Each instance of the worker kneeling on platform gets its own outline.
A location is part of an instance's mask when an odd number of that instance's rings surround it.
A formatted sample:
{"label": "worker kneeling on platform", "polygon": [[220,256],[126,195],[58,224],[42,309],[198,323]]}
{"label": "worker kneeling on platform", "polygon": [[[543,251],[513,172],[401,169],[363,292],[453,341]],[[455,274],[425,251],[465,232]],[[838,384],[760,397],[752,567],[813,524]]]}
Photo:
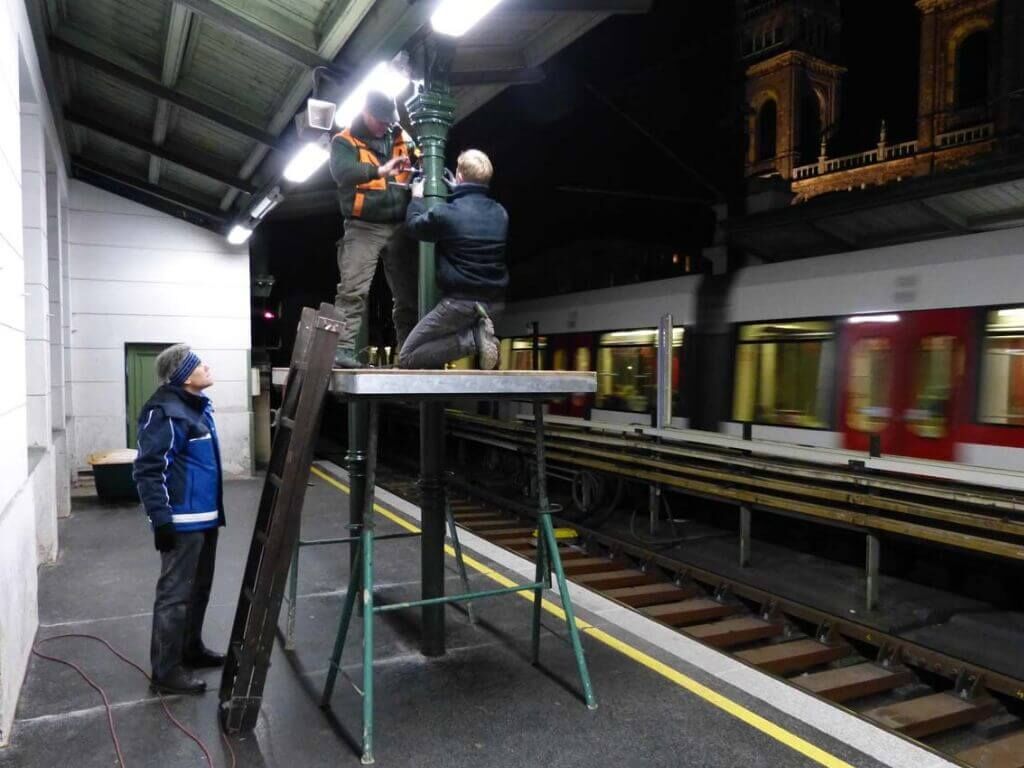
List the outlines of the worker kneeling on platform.
{"label": "worker kneeling on platform", "polygon": [[477,355],[480,369],[489,370],[497,366],[499,352],[492,319],[502,308],[509,279],[505,259],[508,224],[507,210],[489,196],[489,185],[493,172],[492,163],[482,151],[470,149],[458,157],[455,186],[448,201],[427,209],[422,199],[422,184],[415,184],[406,220],[407,229],[413,238],[438,244],[437,280],[442,296],[438,304],[421,319],[410,334],[400,352],[399,365],[404,368],[442,368],[447,363],[466,356]]}
{"label": "worker kneeling on platform", "polygon": [[202,392],[214,383],[209,369],[186,344],[177,344],[163,351],[156,359],[156,373],[162,384],[144,406],[139,416],[138,453],[134,468],[135,483],[153,529],[156,549],[161,553],[161,572],[156,588],[151,641],[152,689],[168,693],[203,693],[206,683],[194,677],[188,669],[222,667],[225,657],[206,648],[200,636],[213,580],[218,530],[225,522],[220,454],[212,403]]}

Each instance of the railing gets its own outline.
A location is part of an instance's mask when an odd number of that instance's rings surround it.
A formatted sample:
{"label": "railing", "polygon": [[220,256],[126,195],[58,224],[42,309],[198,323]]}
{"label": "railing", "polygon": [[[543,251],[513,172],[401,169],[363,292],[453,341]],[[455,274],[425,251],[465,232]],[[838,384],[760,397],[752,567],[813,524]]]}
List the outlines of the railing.
{"label": "railing", "polygon": [[884,145],[878,148],[864,152],[828,159],[794,168],[792,178],[797,181],[822,175],[866,166],[878,163],[884,152],[884,161],[908,157],[917,153],[918,142],[915,140],[889,146]]}
{"label": "railing", "polygon": [[914,140],[890,146],[885,146],[885,159],[888,160],[911,156],[917,153],[918,144],[918,140]]}
{"label": "railing", "polygon": [[939,134],[936,138],[936,146],[939,148],[945,148],[963,145],[992,138],[994,134],[994,126],[993,122],[969,128]]}

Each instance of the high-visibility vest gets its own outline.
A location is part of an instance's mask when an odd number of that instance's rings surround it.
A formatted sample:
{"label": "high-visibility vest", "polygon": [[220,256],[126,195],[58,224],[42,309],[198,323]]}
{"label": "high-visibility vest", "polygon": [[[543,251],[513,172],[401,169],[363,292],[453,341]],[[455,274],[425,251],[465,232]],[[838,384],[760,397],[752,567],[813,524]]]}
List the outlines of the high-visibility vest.
{"label": "high-visibility vest", "polygon": [[[360,219],[365,201],[366,192],[371,190],[383,191],[387,188],[388,178],[381,177],[356,185],[352,211],[352,216]],[[354,146],[358,152],[358,162],[371,164],[378,167],[382,164],[373,150],[363,141],[352,134],[350,128],[346,128],[335,136],[341,137]],[[408,157],[409,153],[404,131],[399,128],[392,148],[391,159],[398,157]],[[393,177],[396,183],[409,184],[412,175],[410,171],[405,171]]]}

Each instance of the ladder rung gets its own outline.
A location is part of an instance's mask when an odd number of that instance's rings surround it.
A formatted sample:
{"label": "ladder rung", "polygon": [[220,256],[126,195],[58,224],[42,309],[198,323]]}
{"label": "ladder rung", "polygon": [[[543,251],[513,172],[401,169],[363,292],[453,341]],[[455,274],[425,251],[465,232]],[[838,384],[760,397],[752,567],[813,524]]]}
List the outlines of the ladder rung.
{"label": "ladder rung", "polygon": [[275,488],[281,488],[282,479],[281,477],[273,473],[268,472],[267,479]]}
{"label": "ladder rung", "polygon": [[294,429],[295,423],[294,419],[286,417],[280,417],[278,422],[279,426],[283,426],[285,428],[290,430]]}

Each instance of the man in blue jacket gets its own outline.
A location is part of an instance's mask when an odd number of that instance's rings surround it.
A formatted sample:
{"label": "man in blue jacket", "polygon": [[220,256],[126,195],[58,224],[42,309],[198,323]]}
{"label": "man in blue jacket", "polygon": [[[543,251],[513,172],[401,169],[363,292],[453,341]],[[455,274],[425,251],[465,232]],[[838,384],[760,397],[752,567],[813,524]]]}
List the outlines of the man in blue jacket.
{"label": "man in blue jacket", "polygon": [[406,227],[411,238],[438,244],[437,279],[442,296],[437,306],[424,316],[408,336],[400,352],[399,365],[404,368],[443,368],[446,363],[470,355],[477,355],[480,369],[494,369],[498,362],[498,346],[491,317],[502,310],[508,279],[505,255],[508,226],[508,212],[488,194],[493,167],[488,157],[480,150],[466,150],[457,160],[456,184],[447,202],[425,209],[420,188],[415,190],[407,212]]}
{"label": "man in blue jacket", "polygon": [[205,681],[195,678],[189,669],[220,667],[225,659],[202,644],[201,632],[213,580],[218,528],[225,524],[220,454],[211,401],[202,392],[214,383],[209,369],[186,344],[177,344],[161,352],[156,361],[156,373],[162,384],[142,409],[139,418],[138,454],[134,467],[134,480],[154,533],[155,548],[161,553],[161,573],[156,587],[151,644],[152,688],[157,692],[197,694],[206,691]]}

